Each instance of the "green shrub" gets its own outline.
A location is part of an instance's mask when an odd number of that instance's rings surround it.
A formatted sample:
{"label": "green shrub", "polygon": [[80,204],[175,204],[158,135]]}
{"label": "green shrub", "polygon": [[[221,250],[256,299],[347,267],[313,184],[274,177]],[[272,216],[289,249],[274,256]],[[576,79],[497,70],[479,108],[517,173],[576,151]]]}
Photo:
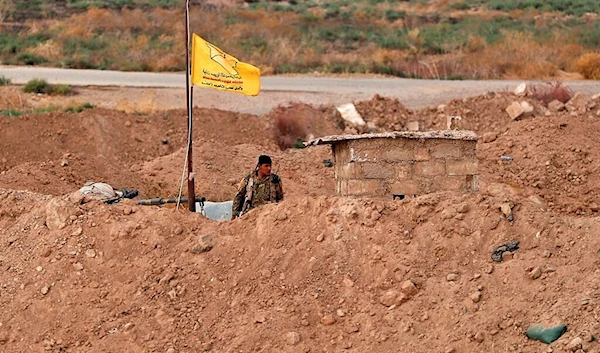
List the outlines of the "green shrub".
{"label": "green shrub", "polygon": [[23,91],[27,93],[38,93],[46,94],[50,93],[51,89],[51,85],[45,80],[41,79],[33,79],[29,81],[28,81],[26,85],[23,87]]}
{"label": "green shrub", "polygon": [[22,53],[17,56],[17,61],[26,65],[37,65],[42,64],[48,62],[48,61],[49,60],[44,57],[35,54],[29,53],[25,52],[27,53]]}
{"label": "green shrub", "polygon": [[23,115],[23,113],[17,110],[11,109],[8,109],[0,111],[0,114],[7,117],[18,117],[22,115]]}
{"label": "green shrub", "polygon": [[65,108],[65,112],[72,113],[79,113],[85,110],[95,108],[95,106],[88,102],[85,103],[80,105],[76,107],[70,107],[66,109]]}
{"label": "green shrub", "polygon": [[6,78],[5,76],[0,76],[0,86],[3,86],[10,85],[12,82],[10,78]]}
{"label": "green shrub", "polygon": [[50,94],[59,95],[67,95],[72,93],[72,89],[71,86],[62,84],[58,84],[56,85],[52,85],[50,90]]}
{"label": "green shrub", "polygon": [[42,79],[32,79],[23,87],[23,91],[27,93],[47,94],[60,95],[67,95],[73,92],[70,86],[62,84],[54,85],[49,84],[48,82]]}
{"label": "green shrub", "polygon": [[51,105],[50,106],[33,109],[33,110],[25,112],[25,113],[40,114],[51,112],[58,110],[58,107]]}

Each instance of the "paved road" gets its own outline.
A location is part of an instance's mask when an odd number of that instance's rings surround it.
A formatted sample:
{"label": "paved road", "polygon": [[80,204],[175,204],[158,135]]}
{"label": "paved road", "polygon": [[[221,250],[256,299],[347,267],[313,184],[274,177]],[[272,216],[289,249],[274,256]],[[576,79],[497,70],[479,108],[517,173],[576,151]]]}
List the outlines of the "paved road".
{"label": "paved road", "polygon": [[[261,78],[261,94],[256,98],[205,89],[199,91],[201,98],[195,100],[196,105],[203,107],[218,107],[252,113],[264,113],[279,104],[291,101],[305,102],[311,104],[339,104],[357,100],[369,99],[375,94],[399,99],[403,103],[412,109],[441,103],[452,99],[481,94],[490,91],[512,91],[521,81],[490,80],[480,81],[467,80],[461,81],[426,80],[392,78],[356,78],[289,76],[267,76]],[[185,87],[185,73],[153,73],[63,69],[39,67],[24,67],[0,66],[0,75],[9,78],[16,84],[23,84],[34,78],[42,78],[51,83],[60,83],[75,86],[99,86],[118,87],[167,88],[176,89]],[[577,91],[593,94],[600,93],[600,83],[596,81],[569,81],[568,86]]]}

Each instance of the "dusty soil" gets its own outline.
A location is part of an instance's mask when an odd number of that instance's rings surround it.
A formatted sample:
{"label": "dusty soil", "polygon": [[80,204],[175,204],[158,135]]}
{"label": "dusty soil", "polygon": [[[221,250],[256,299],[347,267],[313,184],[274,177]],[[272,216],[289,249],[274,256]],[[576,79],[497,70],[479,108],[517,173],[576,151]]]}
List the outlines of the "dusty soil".
{"label": "dusty soil", "polygon": [[[527,339],[524,333],[530,324],[567,324],[568,332],[549,347],[555,352],[567,352],[570,341],[580,336],[584,352],[599,352],[600,345],[590,338],[600,336],[600,300],[598,216],[600,115],[596,102],[591,101],[580,111],[552,112],[535,100],[502,93],[462,99],[415,111],[392,99],[380,97],[356,103],[360,113],[380,130],[406,126],[407,121],[421,120],[427,129],[445,128],[447,115],[460,115],[459,128],[472,129],[481,134],[477,149],[481,191],[472,195],[438,193],[400,201],[335,196],[333,170],[323,162],[331,157],[329,147],[279,150],[273,131],[273,120],[284,114],[304,121],[312,137],[349,130],[329,108],[290,103],[263,116],[207,109],[195,110],[194,162],[198,192],[213,201],[230,200],[243,173],[252,168],[259,153],[272,154],[287,196],[282,203],[263,206],[234,221],[218,223],[173,207],[139,206],[128,200],[113,206],[95,202],[82,204],[72,195],[86,180],[106,181],[117,188],[139,188],[142,197],[176,196],[184,158],[186,119],[182,109],[138,114],[100,108],[77,113],[58,112],[0,118],[0,342],[1,352],[436,352],[548,352],[548,345]],[[537,110],[517,121],[511,120],[503,109],[516,100],[528,100]],[[519,239],[521,247],[499,263],[489,257],[495,246]],[[515,218],[510,222],[498,209],[501,204],[509,203]]]}

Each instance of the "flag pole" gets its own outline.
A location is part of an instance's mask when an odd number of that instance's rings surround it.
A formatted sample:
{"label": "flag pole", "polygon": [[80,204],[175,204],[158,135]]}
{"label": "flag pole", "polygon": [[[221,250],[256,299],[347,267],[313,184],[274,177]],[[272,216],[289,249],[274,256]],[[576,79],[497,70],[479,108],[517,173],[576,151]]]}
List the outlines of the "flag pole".
{"label": "flag pole", "polygon": [[189,8],[189,0],[186,0],[186,7],[185,11],[186,19],[186,93],[187,91],[186,97],[188,121],[188,138],[187,161],[188,198],[188,207],[189,211],[194,212],[196,211],[195,198],[195,180],[193,172],[192,155],[192,140],[193,106],[193,88],[190,84],[190,31]]}

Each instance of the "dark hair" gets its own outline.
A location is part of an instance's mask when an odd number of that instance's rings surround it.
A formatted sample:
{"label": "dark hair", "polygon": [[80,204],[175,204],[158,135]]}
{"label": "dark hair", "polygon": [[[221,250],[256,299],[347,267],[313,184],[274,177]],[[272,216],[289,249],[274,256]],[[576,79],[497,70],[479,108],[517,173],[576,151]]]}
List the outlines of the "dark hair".
{"label": "dark hair", "polygon": [[272,161],[270,157],[266,155],[260,155],[258,159],[258,165],[267,164],[271,165],[272,163]]}

